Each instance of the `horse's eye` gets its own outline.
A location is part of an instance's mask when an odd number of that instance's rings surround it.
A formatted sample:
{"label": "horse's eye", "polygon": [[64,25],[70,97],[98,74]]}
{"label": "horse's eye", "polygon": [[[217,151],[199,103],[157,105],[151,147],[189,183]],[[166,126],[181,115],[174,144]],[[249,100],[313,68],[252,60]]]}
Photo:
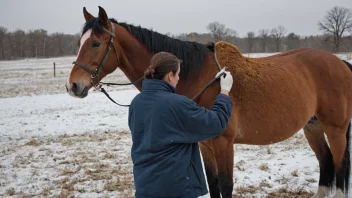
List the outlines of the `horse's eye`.
{"label": "horse's eye", "polygon": [[92,47],[94,48],[98,48],[100,45],[100,43],[98,42],[93,42]]}

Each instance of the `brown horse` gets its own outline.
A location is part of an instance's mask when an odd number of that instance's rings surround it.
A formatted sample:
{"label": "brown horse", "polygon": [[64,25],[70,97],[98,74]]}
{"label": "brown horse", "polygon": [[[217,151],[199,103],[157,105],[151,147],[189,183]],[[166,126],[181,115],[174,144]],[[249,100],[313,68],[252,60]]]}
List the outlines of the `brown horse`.
{"label": "brown horse", "polygon": [[[352,73],[345,63],[335,56],[325,51],[310,49],[301,49],[264,58],[253,59],[244,57],[234,46],[221,42],[209,47],[198,43],[177,40],[150,30],[109,19],[104,9],[99,6],[99,15],[95,19],[84,7],[83,11],[86,22],[83,28],[77,60],[74,64],[66,85],[67,90],[70,95],[81,98],[86,97],[89,89],[117,68],[120,68],[131,81],[139,79],[148,65],[153,54],[162,51],[166,51],[174,54],[184,61],[181,67],[181,78],[177,88],[177,92],[191,98],[211,80],[219,70],[214,54],[215,49],[220,65],[227,66],[233,75],[234,83],[230,95],[234,104],[233,111],[228,127],[222,134],[210,140],[199,143],[203,158],[211,197],[231,197],[233,189],[233,177],[234,149],[233,144],[238,143],[242,144],[263,145],[275,143],[289,138],[302,128],[311,147],[318,159],[320,167],[320,174],[319,187],[314,197],[324,197],[336,185],[336,197],[343,197],[347,193],[349,182],[350,159],[348,150],[350,121],[352,114]],[[209,109],[220,89],[219,83],[214,83],[197,98],[196,103]],[[137,89],[141,91],[141,81],[135,84]],[[324,136],[326,134],[330,148]]]}

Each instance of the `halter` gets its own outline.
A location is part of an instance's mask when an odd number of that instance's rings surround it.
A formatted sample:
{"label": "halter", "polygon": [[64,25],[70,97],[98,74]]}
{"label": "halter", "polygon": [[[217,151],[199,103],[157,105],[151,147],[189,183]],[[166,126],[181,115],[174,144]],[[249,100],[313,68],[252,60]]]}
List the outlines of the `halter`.
{"label": "halter", "polygon": [[99,73],[103,66],[108,56],[110,50],[112,45],[115,52],[116,58],[118,64],[119,61],[115,47],[113,44],[113,39],[115,36],[115,28],[113,24],[111,23],[112,28],[112,32],[104,28],[103,27],[104,32],[105,32],[110,35],[109,43],[106,48],[104,57],[98,67],[95,71],[93,71],[88,67],[82,63],[78,62],[77,60],[72,63],[75,64],[81,67],[82,68],[90,74],[91,74],[91,78],[92,80],[98,77],[99,75]]}

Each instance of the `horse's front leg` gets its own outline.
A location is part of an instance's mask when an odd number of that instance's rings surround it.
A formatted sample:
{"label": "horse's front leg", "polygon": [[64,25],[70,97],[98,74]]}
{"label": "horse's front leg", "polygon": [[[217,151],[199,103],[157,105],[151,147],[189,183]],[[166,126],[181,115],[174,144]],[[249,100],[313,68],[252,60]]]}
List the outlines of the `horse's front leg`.
{"label": "horse's front leg", "polygon": [[214,150],[213,150],[211,141],[204,141],[199,144],[203,159],[204,163],[205,172],[207,177],[207,181],[209,188],[210,197],[213,198],[221,198],[220,193],[219,185],[218,181],[217,168],[216,162],[214,154]]}
{"label": "horse's front leg", "polygon": [[232,197],[233,187],[233,175],[234,153],[234,134],[233,132],[231,133],[229,128],[220,135],[212,140],[212,145],[217,166],[218,176],[218,182],[222,198],[230,198]]}

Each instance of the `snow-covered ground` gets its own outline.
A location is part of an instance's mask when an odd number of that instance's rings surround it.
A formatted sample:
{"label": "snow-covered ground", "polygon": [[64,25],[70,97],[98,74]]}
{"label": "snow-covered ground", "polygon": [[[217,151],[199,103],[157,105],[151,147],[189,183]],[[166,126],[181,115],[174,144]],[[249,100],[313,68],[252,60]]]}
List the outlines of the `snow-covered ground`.
{"label": "snow-covered ground", "polygon": [[[14,196],[19,197],[31,196],[42,197],[67,197],[73,195],[77,197],[133,197],[133,188],[132,166],[130,156],[131,138],[127,123],[127,108],[117,106],[109,101],[102,93],[91,91],[86,99],[77,99],[67,95],[64,85],[72,63],[75,57],[62,57],[49,59],[34,59],[15,61],[0,61],[0,80],[2,87],[0,91],[0,197]],[[283,142],[267,146],[235,145],[234,180],[234,197],[307,197],[316,191],[319,178],[319,170],[318,163],[303,134],[300,130],[295,136]],[[126,87],[108,87],[107,91],[117,102],[129,104],[131,100],[138,92],[133,86]],[[127,82],[127,79],[119,70],[105,80],[112,82]],[[338,54],[341,59],[351,58],[351,54]],[[250,54],[249,57],[261,57],[269,54]],[[53,62],[56,62],[56,78],[53,77]]]}

